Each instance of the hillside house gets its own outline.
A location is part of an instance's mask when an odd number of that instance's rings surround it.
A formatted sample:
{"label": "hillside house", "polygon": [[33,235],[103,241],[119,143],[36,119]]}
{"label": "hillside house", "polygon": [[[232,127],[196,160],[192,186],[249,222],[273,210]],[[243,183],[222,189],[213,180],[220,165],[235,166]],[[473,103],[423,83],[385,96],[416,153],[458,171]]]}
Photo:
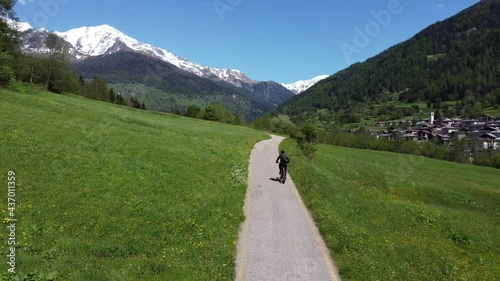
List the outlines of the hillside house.
{"label": "hillside house", "polygon": [[452,119],[446,118],[441,120],[440,121],[441,125],[447,126],[451,126],[456,122]]}
{"label": "hillside house", "polygon": [[442,134],[444,134],[449,135],[454,132],[458,131],[458,128],[455,127],[450,125],[445,125],[445,126],[440,128],[441,135]]}
{"label": "hillside house", "polygon": [[394,140],[395,139],[395,135],[394,132],[387,131],[383,131],[382,134],[379,135],[379,137],[384,138],[391,140]]}
{"label": "hillside house", "polygon": [[437,135],[437,126],[430,124],[426,122],[424,122],[417,125],[416,129],[419,131],[424,131],[428,134]]}
{"label": "hillside house", "polygon": [[479,126],[481,127],[486,123],[475,119],[471,119],[469,120],[464,120],[461,122],[461,126],[463,127],[467,127],[472,128],[470,127],[475,127]]}
{"label": "hillside house", "polygon": [[479,136],[481,143],[481,147],[484,149],[491,149],[498,150],[499,148],[500,141],[500,137],[498,137],[494,134],[490,133],[486,133]]}
{"label": "hillside house", "polygon": [[481,133],[479,132],[483,131],[484,125],[478,124],[472,124],[474,125],[466,126],[462,126],[462,128],[466,128],[470,130],[471,132],[476,133]]}
{"label": "hillside house", "polygon": [[437,137],[438,140],[438,144],[443,145],[449,145],[450,143],[450,136],[448,135],[442,134],[438,134]]}
{"label": "hillside house", "polygon": [[[377,138],[386,138],[392,140],[398,136],[407,140],[417,142],[434,140],[441,145],[451,145],[460,140],[466,138],[476,144],[478,149],[493,149],[500,150],[500,121],[489,115],[483,115],[479,120],[475,119],[464,120],[444,118],[433,124],[433,116],[431,112],[431,118],[416,123],[415,127],[408,127],[408,129],[399,131],[392,130],[384,131],[376,131]],[[393,125],[393,122],[378,121],[375,125],[381,127]],[[412,126],[408,123],[401,121],[398,126]],[[375,132],[369,132],[373,135]]]}
{"label": "hillside house", "polygon": [[432,138],[432,133],[430,131],[426,130],[418,130],[417,135],[417,139],[421,141],[423,141],[428,140]]}
{"label": "hillside house", "polygon": [[406,139],[409,140],[415,141],[418,140],[418,130],[417,130],[410,128],[406,130],[401,132],[401,136]]}
{"label": "hillside house", "polygon": [[487,132],[494,132],[499,130],[500,128],[496,126],[488,125],[484,127],[483,130]]}
{"label": "hillside house", "polygon": [[491,134],[497,136],[495,137],[500,137],[500,130],[498,130],[489,132]]}
{"label": "hillside house", "polygon": [[479,122],[485,123],[493,121],[495,118],[493,116],[487,115],[482,115],[479,120],[481,121]]}
{"label": "hillside house", "polygon": [[455,140],[460,140],[466,137],[466,136],[472,131],[466,128],[460,128],[460,129],[451,133],[450,134],[451,138]]}

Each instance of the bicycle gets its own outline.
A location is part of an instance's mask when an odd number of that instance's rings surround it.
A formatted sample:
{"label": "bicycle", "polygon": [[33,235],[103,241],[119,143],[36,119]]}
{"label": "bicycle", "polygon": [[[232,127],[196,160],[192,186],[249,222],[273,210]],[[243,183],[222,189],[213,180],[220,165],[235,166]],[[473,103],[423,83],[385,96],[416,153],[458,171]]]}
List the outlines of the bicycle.
{"label": "bicycle", "polygon": [[286,180],[287,170],[287,164],[289,163],[289,159],[284,150],[281,150],[281,152],[277,159],[276,158],[276,163],[279,163],[279,170],[280,176],[279,181],[284,184]]}
{"label": "bicycle", "polygon": [[286,180],[287,172],[287,166],[285,165],[281,165],[281,164],[279,165],[280,171],[280,180],[279,178],[280,183],[284,184]]}

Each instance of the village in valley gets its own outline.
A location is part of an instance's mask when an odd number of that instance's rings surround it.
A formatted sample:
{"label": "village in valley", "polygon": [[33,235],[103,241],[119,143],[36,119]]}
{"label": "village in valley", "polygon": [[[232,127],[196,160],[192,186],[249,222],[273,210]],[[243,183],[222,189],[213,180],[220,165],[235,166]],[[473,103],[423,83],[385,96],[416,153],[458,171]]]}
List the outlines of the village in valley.
{"label": "village in valley", "polygon": [[[434,120],[434,112],[431,112],[428,119],[419,121],[410,120],[402,121],[380,121],[375,123],[375,127],[380,127],[380,130],[370,130],[371,135],[375,135],[379,138],[385,138],[392,139],[401,138],[418,142],[432,141],[442,145],[448,146],[453,145],[458,141],[467,138],[470,143],[474,143],[474,149],[500,150],[500,119],[494,117],[489,115],[483,115],[478,119],[471,119],[467,120],[446,118]],[[397,129],[395,128],[406,128],[408,129]]]}

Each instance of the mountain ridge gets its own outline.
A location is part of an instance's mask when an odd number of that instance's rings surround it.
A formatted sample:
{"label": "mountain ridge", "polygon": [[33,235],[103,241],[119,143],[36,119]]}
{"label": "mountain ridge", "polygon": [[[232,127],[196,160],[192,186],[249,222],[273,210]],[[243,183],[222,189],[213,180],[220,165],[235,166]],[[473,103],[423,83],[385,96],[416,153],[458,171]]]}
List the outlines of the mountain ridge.
{"label": "mountain ridge", "polygon": [[[275,107],[282,103],[294,95],[294,93],[275,81],[258,81],[250,79],[247,75],[239,70],[226,68],[213,68],[200,65],[179,57],[168,51],[150,44],[143,43],[125,34],[114,27],[105,24],[98,26],[82,27],[71,29],[65,32],[53,32],[65,42],[67,51],[74,65],[79,65],[77,63],[93,57],[100,57],[122,51],[127,50],[134,51],[171,64],[180,69],[198,76],[215,82],[225,87],[230,87],[235,89],[247,97],[259,103],[263,103]],[[49,32],[43,29],[38,30],[30,29],[22,33],[24,43],[23,50],[28,53],[44,54],[48,52],[48,48],[44,45],[45,39],[48,36]],[[87,78],[92,74],[86,73]]]}
{"label": "mountain ridge", "polygon": [[[296,94],[304,90],[313,85],[316,81],[317,77],[310,80],[301,80],[291,84],[278,83],[270,80],[262,81],[253,80],[240,70],[228,68],[216,68],[201,65],[180,57],[167,50],[161,48],[138,40],[127,35],[116,28],[107,24],[95,26],[84,26],[71,29],[63,32],[56,31],[53,33],[69,43],[68,52],[73,60],[81,60],[93,56],[108,54],[122,50],[127,49],[139,51],[158,58],[199,76],[214,80],[224,81],[239,87],[247,86],[253,84],[272,82],[279,84],[288,90]],[[44,29],[34,29],[27,23],[20,22],[16,23],[10,23],[20,31],[25,33],[31,30],[37,32],[49,32]],[[23,50],[27,52],[33,52],[33,49],[28,45],[24,45]]]}
{"label": "mountain ridge", "polygon": [[150,44],[144,43],[125,34],[114,27],[105,24],[97,26],[82,27],[71,29],[65,32],[55,32],[55,34],[72,44],[79,53],[76,57],[77,60],[84,59],[88,57],[109,54],[126,48],[141,52],[161,59],[178,67],[179,68],[195,74],[202,77],[209,78],[214,76],[220,79],[232,83],[236,80],[248,82],[253,81],[241,71],[232,69],[222,69],[203,66],[179,57],[168,51]]}

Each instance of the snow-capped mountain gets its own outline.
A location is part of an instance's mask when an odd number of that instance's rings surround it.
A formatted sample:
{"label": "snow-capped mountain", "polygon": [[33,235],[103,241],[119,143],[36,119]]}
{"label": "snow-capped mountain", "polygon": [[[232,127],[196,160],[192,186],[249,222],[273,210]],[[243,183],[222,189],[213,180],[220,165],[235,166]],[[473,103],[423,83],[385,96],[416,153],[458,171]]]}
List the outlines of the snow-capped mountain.
{"label": "snow-capped mountain", "polygon": [[19,31],[20,32],[24,32],[33,28],[32,27],[29,23],[22,22],[18,22],[11,19],[10,18],[2,17],[2,18],[10,27]]}
{"label": "snow-capped mountain", "polygon": [[[272,103],[274,105],[281,104],[294,95],[294,93],[276,82],[270,81],[254,81],[242,72],[238,70],[226,68],[222,69],[209,67],[200,65],[179,57],[172,53],[164,49],[149,44],[143,43],[125,34],[112,26],[106,25],[89,27],[82,27],[69,30],[65,32],[53,32],[65,42],[63,42],[74,64],[92,58],[107,56],[122,51],[131,51],[151,57],[173,65],[185,71],[210,80],[223,85],[233,87],[248,96],[252,96],[256,100]],[[30,29],[22,34],[23,44],[23,51],[29,53],[43,54],[49,51],[44,42],[49,33],[46,29]]]}
{"label": "snow-capped mountain", "polygon": [[124,49],[128,49],[144,53],[172,64],[184,70],[205,78],[216,78],[230,83],[237,86],[241,86],[241,82],[250,83],[254,82],[241,71],[232,69],[220,69],[203,66],[189,61],[179,57],[168,51],[149,44],[143,43],[123,33],[114,27],[107,25],[99,25],[101,26],[75,28],[65,32],[56,32],[54,33],[71,44],[73,47],[70,51],[78,61],[92,56],[107,55]]}
{"label": "snow-capped mountain", "polygon": [[280,84],[283,86],[296,94],[299,94],[305,91],[311,87],[318,82],[330,76],[326,75],[321,75],[308,80],[301,80],[294,83],[288,84]]}

